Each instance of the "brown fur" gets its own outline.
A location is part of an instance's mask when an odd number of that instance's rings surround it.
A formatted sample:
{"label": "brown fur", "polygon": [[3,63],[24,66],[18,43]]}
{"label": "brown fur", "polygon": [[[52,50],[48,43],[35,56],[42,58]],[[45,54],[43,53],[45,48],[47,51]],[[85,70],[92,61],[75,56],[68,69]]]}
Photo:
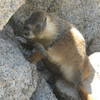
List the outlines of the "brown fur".
{"label": "brown fur", "polygon": [[[48,56],[48,60],[49,60],[53,63],[57,65],[59,67],[56,67],[57,71],[59,68],[59,73],[61,73],[63,77],[66,81],[68,81],[72,83],[77,87],[79,88],[79,89],[83,94],[83,100],[94,100],[87,97],[89,96],[89,95],[80,84],[82,84],[82,81],[88,77],[90,69],[90,63],[87,55],[86,54],[85,40],[84,39],[80,32],[72,25],[69,23],[57,17],[53,16],[41,11],[33,13],[33,14],[27,21],[27,23],[25,23],[25,26],[29,25],[32,27],[34,26],[35,28],[36,22],[35,24],[31,23],[30,22],[31,19],[33,22],[37,20],[37,23],[39,23],[39,19],[47,18],[47,20],[42,22],[42,26],[45,22],[46,24],[45,28],[40,31],[41,32],[35,33],[31,30],[33,29],[29,30],[29,32],[31,31],[34,38],[26,38],[29,40],[33,41],[33,43],[36,42],[38,42],[43,45],[46,50],[45,52]],[[36,20],[33,16],[37,15],[38,12],[38,15],[36,18]],[[41,58],[43,58],[39,55],[38,56],[39,60]],[[34,60],[33,58],[36,58],[36,55],[30,60]],[[51,44],[52,44],[52,46],[48,46]]]}

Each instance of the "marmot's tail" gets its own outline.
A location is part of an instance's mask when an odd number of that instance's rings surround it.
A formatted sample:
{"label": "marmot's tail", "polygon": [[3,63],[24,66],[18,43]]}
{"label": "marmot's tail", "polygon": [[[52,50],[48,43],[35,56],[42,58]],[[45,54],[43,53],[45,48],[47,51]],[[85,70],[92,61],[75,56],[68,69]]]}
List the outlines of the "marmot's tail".
{"label": "marmot's tail", "polygon": [[80,87],[79,89],[80,95],[82,99],[83,100],[95,100],[92,96],[92,95],[87,92],[83,87]]}

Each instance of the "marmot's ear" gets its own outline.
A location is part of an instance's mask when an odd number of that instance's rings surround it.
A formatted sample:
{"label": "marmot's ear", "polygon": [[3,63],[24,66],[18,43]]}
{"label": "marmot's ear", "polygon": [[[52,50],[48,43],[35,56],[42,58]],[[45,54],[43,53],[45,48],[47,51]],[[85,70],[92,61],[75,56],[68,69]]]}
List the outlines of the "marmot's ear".
{"label": "marmot's ear", "polygon": [[46,24],[47,20],[47,17],[48,16],[44,17],[44,21]]}
{"label": "marmot's ear", "polygon": [[35,32],[40,32],[44,30],[46,26],[47,22],[47,18],[46,17],[42,19],[42,21],[37,22],[35,26],[35,30],[36,28]]}
{"label": "marmot's ear", "polygon": [[46,26],[47,20],[47,16],[45,16],[43,22]]}

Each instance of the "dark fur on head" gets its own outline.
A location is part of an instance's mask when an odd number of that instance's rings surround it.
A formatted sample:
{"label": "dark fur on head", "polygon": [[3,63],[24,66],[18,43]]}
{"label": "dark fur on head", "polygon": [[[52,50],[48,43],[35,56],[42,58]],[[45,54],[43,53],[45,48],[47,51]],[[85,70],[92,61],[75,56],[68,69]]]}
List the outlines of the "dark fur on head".
{"label": "dark fur on head", "polygon": [[[33,12],[33,13],[29,19],[25,21],[24,25],[24,29],[23,36],[28,38],[29,35],[33,36],[31,35],[35,34],[33,35],[37,35],[42,32],[45,28],[47,23],[46,24],[47,17],[45,12],[41,11],[35,11],[37,12]],[[30,32],[31,29],[32,32]]]}
{"label": "dark fur on head", "polygon": [[56,27],[57,28],[55,23],[52,19],[51,14],[49,14],[43,11],[34,11],[30,17],[26,20],[24,24],[23,31],[20,35],[20,37],[23,37],[27,42],[28,40],[28,44],[30,40],[30,43],[34,43],[36,40],[36,42],[40,42],[42,44],[46,46],[50,45],[51,43],[54,39],[54,37],[55,39],[58,32],[55,31],[57,31]]}

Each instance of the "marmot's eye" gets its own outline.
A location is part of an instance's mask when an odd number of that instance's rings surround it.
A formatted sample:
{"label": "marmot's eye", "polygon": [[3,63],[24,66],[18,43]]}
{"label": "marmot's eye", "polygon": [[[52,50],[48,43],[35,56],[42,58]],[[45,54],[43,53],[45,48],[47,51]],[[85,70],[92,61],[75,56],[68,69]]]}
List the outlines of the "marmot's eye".
{"label": "marmot's eye", "polygon": [[22,34],[26,37],[30,35],[29,34],[28,32],[24,32],[24,34]]}

